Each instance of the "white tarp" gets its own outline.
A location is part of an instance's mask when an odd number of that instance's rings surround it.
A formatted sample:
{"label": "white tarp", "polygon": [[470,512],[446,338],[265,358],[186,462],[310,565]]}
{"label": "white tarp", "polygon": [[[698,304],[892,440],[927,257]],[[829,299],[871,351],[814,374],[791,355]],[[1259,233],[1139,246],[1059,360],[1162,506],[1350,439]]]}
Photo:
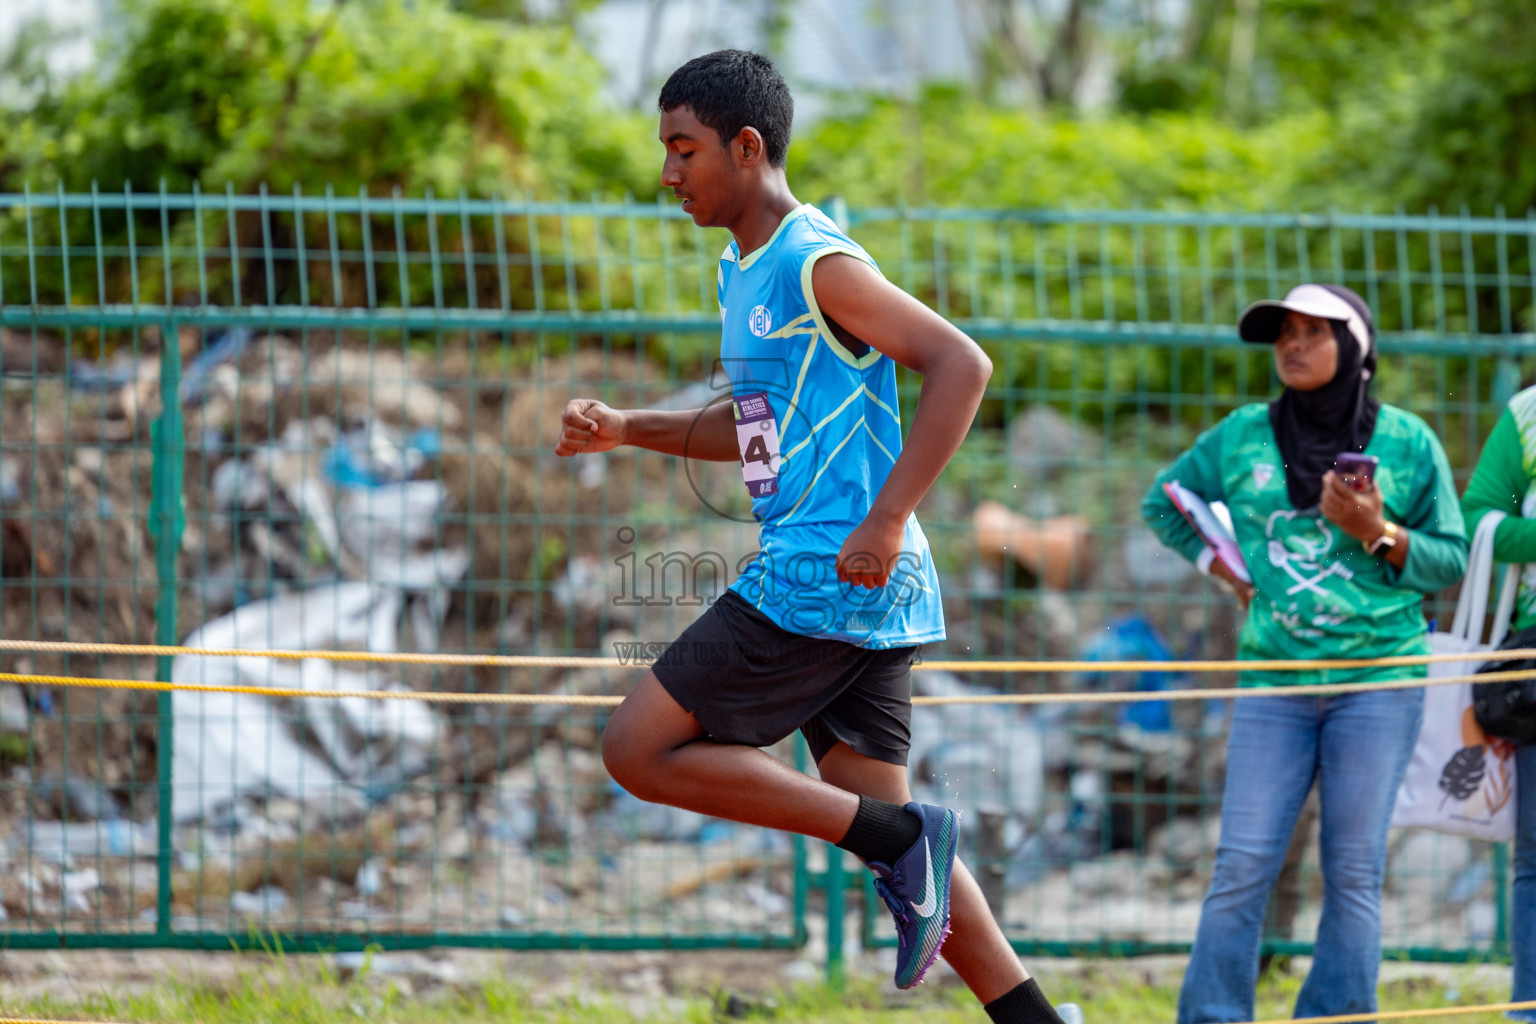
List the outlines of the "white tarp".
{"label": "white tarp", "polygon": [[[419,701],[356,698],[288,700],[257,695],[174,692],[173,815],[181,823],[224,812],[241,794],[279,795],[345,812],[363,807],[365,786],[375,786],[423,772],[443,726],[431,707]],[[431,594],[411,595],[397,588],[361,582],[342,582],[247,604],[195,631],[185,642],[191,647],[296,650],[366,649],[378,652],[395,651],[398,627],[406,601],[432,601]],[[182,655],[173,659],[172,678],[174,682],[323,691],[405,690],[384,666],[351,665],[310,659],[299,661]]]}

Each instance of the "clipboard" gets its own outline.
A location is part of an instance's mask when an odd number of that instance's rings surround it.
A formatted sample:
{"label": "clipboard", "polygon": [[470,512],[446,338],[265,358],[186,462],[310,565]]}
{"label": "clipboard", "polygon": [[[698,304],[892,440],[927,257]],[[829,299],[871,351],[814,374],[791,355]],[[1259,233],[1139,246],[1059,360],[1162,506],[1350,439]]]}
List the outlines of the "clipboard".
{"label": "clipboard", "polygon": [[1186,520],[1205,544],[1236,578],[1251,585],[1251,576],[1231,529],[1220,519],[1207,502],[1174,479],[1163,484],[1163,489]]}

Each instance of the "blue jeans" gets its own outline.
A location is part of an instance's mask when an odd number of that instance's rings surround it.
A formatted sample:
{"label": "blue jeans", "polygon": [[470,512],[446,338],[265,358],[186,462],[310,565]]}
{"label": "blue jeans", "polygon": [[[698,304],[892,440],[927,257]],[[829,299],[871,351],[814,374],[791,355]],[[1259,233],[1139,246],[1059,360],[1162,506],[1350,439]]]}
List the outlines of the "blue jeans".
{"label": "blue jeans", "polygon": [[[1517,828],[1514,851],[1515,871],[1511,933],[1513,968],[1512,1002],[1536,1001],[1536,745],[1527,745],[1518,749],[1516,754]],[[1520,1021],[1536,1022],[1536,1010],[1510,1011],[1506,1016]]]}
{"label": "blue jeans", "polygon": [[1422,721],[1423,690],[1361,692],[1325,698],[1272,696],[1239,698],[1230,727],[1220,838],[1211,886],[1206,897],[1179,1003],[1178,1024],[1252,1021],[1263,922],[1268,897],[1281,869],[1298,816],[1315,778],[1320,791],[1320,841],[1324,896],[1313,965],[1297,1000],[1295,1017],[1375,1012],[1381,938],[1380,909],[1390,815]]}

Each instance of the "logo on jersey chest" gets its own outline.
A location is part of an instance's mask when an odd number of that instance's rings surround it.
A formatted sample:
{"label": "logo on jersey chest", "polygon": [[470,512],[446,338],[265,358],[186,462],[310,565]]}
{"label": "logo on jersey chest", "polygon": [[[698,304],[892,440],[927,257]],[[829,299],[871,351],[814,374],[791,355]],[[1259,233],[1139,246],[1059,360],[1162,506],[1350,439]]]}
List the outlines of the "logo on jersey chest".
{"label": "logo on jersey chest", "polygon": [[1262,489],[1268,485],[1275,475],[1276,469],[1272,464],[1264,463],[1257,463],[1252,468],[1252,475],[1256,489]]}
{"label": "logo on jersey chest", "polygon": [[748,319],[748,326],[751,333],[758,337],[766,337],[772,329],[772,315],[769,309],[764,305],[758,305],[751,310]]}

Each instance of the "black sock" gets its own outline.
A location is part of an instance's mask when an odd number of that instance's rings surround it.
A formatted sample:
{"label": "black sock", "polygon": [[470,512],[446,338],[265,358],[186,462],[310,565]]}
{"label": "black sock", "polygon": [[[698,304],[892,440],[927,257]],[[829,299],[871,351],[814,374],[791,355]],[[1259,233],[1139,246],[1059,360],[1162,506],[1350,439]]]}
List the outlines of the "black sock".
{"label": "black sock", "polygon": [[1061,1019],[1044,996],[1035,980],[1031,978],[984,1006],[986,1012],[995,1024],[1062,1024]]}
{"label": "black sock", "polygon": [[900,805],[861,795],[858,810],[844,837],[834,845],[853,853],[864,861],[877,861],[890,865],[906,853],[921,835],[922,823],[920,818],[908,812]]}

